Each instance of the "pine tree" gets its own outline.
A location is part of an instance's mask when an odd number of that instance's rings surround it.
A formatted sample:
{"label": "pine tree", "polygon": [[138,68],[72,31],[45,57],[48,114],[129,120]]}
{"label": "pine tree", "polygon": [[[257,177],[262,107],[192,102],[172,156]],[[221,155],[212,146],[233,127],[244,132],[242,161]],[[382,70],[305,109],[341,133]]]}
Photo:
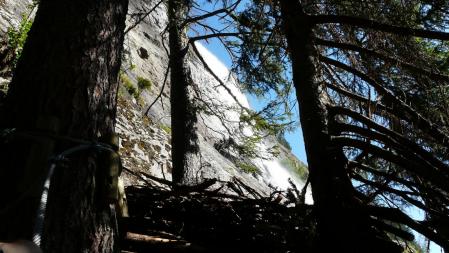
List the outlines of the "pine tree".
{"label": "pine tree", "polygon": [[[405,203],[419,208],[446,225],[448,189],[445,185],[448,175],[444,149],[448,148],[445,120],[433,116],[445,114],[443,109],[437,109],[430,113],[428,106],[438,101],[444,104],[444,95],[437,99],[429,93],[437,87],[444,89],[448,76],[443,72],[434,70],[437,59],[422,46],[423,41],[433,45],[449,39],[444,30],[447,25],[444,18],[447,8],[445,3],[398,2],[320,1],[280,1],[256,1],[246,10],[234,16],[240,30],[248,31],[250,39],[241,44],[240,66],[243,73],[254,74],[254,69],[250,65],[265,66],[267,52],[274,52],[269,58],[281,64],[285,55],[289,55],[293,81],[298,101],[314,199],[319,225],[321,240],[347,252],[358,252],[401,251],[398,247],[391,243],[385,232],[409,240],[414,237],[400,227],[390,226],[390,221],[410,227],[447,249],[447,232],[430,222],[420,222],[412,219],[399,209]],[[255,80],[256,87],[267,87],[266,83]]]}
{"label": "pine tree", "polygon": [[169,58],[169,62],[171,86],[170,93],[171,115],[172,137],[172,153],[173,171],[172,175],[174,184],[191,184],[197,182],[195,172],[200,167],[199,158],[199,148],[196,123],[197,123],[197,110],[192,100],[191,87],[193,85],[190,72],[187,65],[188,41],[186,33],[187,29],[185,22],[188,16],[190,7],[189,1],[179,0],[168,0],[168,7],[169,29],[169,47],[170,53]]}
{"label": "pine tree", "polygon": [[[200,114],[212,115],[220,120],[228,135],[238,140],[238,142],[229,142],[229,138],[223,142],[232,143],[230,148],[242,150],[246,144],[262,137],[257,136],[243,137],[242,130],[228,125],[234,124],[224,112],[228,110],[234,110],[243,115],[239,118],[243,121],[239,127],[243,125],[252,125],[254,129],[259,128],[260,132],[265,131],[272,135],[289,125],[288,123],[280,124],[273,119],[275,114],[270,107],[263,111],[257,113],[243,107],[224,81],[217,76],[199,52],[195,43],[202,40],[240,36],[238,32],[223,32],[217,27],[206,25],[207,19],[215,17],[224,18],[231,15],[242,0],[232,1],[216,1],[217,5],[222,7],[211,11],[205,11],[201,9],[196,1],[168,1],[168,12],[169,22],[168,26],[169,38],[169,64],[171,85],[170,91],[172,134],[173,182],[177,184],[193,184],[200,181],[200,169],[208,169],[201,161],[199,150],[197,127],[199,118],[204,119]],[[192,60],[196,58],[216,80],[221,87],[233,98],[238,108],[231,108],[217,104],[200,89],[198,84],[193,82],[187,60]],[[253,148],[247,152],[236,152],[243,156],[257,156],[257,151]],[[192,14],[193,10],[201,10],[199,14]],[[197,36],[187,36],[189,30]],[[205,29],[200,32],[198,28]],[[268,113],[272,117],[267,117]]]}
{"label": "pine tree", "polygon": [[[1,109],[1,129],[15,129],[15,133],[2,141],[0,156],[2,161],[1,174],[1,192],[2,206],[8,207],[1,214],[1,238],[6,239],[31,239],[37,209],[44,179],[47,174],[49,158],[79,144],[76,140],[91,142],[98,141],[114,132],[117,91],[118,86],[117,77],[119,71],[128,1],[124,0],[78,1],[55,0],[41,0],[35,20],[15,71],[4,105]],[[43,248],[45,252],[114,252],[118,251],[116,223],[113,213],[105,201],[105,196],[100,188],[107,174],[101,172],[102,162],[98,152],[89,149],[67,157],[66,164],[58,164],[52,178],[44,227]],[[63,138],[53,138],[49,131]]]}

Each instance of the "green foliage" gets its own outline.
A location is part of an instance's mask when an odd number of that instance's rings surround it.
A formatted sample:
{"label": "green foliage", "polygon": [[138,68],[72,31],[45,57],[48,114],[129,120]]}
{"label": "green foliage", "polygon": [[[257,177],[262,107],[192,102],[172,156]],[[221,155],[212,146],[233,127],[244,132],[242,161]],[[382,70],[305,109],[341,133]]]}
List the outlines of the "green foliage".
{"label": "green foliage", "polygon": [[162,124],[161,123],[160,127],[163,131],[170,135],[171,135],[172,130],[170,129],[172,128],[166,125]]}
{"label": "green foliage", "polygon": [[118,90],[118,97],[124,97],[125,93],[126,92],[124,87],[122,86],[120,86]]}
{"label": "green foliage", "polygon": [[422,53],[423,57],[427,57],[424,59],[427,64],[432,64],[434,68],[442,72],[449,73],[449,41],[437,41],[420,38],[414,38],[414,42],[417,43],[413,45]]}
{"label": "green foliage", "polygon": [[129,87],[128,91],[130,94],[131,95],[137,100],[139,99],[140,95],[140,91],[136,88],[134,86],[130,86],[132,87]]}
{"label": "green foliage", "polygon": [[293,172],[297,175],[304,181],[306,181],[308,176],[308,169],[304,165],[293,158],[291,157],[285,157],[285,158],[281,160],[281,164]]}
{"label": "green foliage", "polygon": [[139,96],[140,97],[136,98],[137,100],[137,104],[142,107],[146,106],[145,105],[145,99],[144,101],[143,97]]}
{"label": "green foliage", "polygon": [[243,85],[245,90],[258,96],[262,96],[271,90],[280,91],[288,86],[287,78],[285,74],[286,66],[285,52],[281,46],[282,40],[278,31],[270,33],[266,32],[267,30],[278,29],[272,22],[265,11],[264,4],[255,2],[251,8],[247,8],[237,16],[238,22],[237,30],[242,33],[241,38],[242,42],[234,41],[230,41],[229,46],[237,50],[240,56],[237,60],[234,70],[238,75],[240,80]]}
{"label": "green foliage", "polygon": [[[258,144],[262,141],[262,137],[258,135],[251,136],[242,138],[242,140],[238,142],[231,138],[226,138],[219,141],[214,144],[214,148],[223,155],[228,158],[237,160],[246,159],[259,158],[266,159],[267,157],[263,155]],[[280,153],[279,146],[275,145],[264,150],[264,154],[268,153],[270,157],[272,156],[277,157]]]}
{"label": "green foliage", "polygon": [[249,111],[246,112],[240,115],[240,121],[248,124],[252,126],[252,128],[258,132],[263,133],[265,133],[269,135],[276,135],[281,131],[285,130],[286,124],[278,123],[277,119],[274,119],[270,117],[264,117],[259,113]]}
{"label": "green foliage", "polygon": [[244,138],[242,144],[236,146],[235,148],[239,154],[240,155],[246,158],[253,158],[258,157],[259,153],[258,147],[257,144],[262,140],[261,136],[254,135],[256,136],[252,136]]}
{"label": "green foliage", "polygon": [[236,164],[243,172],[248,173],[254,174],[259,173],[259,170],[255,165],[243,162],[239,162]]}
{"label": "green foliage", "polygon": [[137,84],[139,88],[139,89],[144,90],[144,89],[149,90],[150,90],[152,86],[152,82],[148,79],[144,78],[140,76],[138,76],[137,79]]}
{"label": "green foliage", "polygon": [[144,105],[144,100],[140,97],[142,90],[148,89],[149,90],[150,89],[152,85],[151,81],[145,78],[141,77],[137,77],[137,88],[133,83],[129,77],[125,72],[126,71],[122,70],[119,75],[122,83],[125,88],[129,94],[133,96],[137,101],[140,106]]}
{"label": "green foliage", "polygon": [[124,72],[120,73],[120,79],[123,85],[130,95],[134,97],[136,99],[138,99],[140,95],[139,89],[135,87],[130,79]]}
{"label": "green foliage", "polygon": [[269,134],[276,135],[281,129],[291,126],[290,120],[292,115],[291,111],[292,91],[291,75],[289,72],[289,67],[287,54],[283,46],[284,40],[278,26],[270,17],[269,9],[263,4],[267,1],[254,1],[252,5],[248,5],[243,12],[238,13],[235,17],[237,22],[235,29],[241,33],[238,40],[228,39],[227,46],[235,51],[237,56],[233,69],[244,91],[254,95],[258,98],[264,99],[265,108],[254,114],[245,116],[253,120],[256,128],[263,128],[269,131]]}
{"label": "green foliage", "polygon": [[[392,193],[387,189],[417,189],[424,203],[433,203],[435,209],[443,210],[447,204],[428,190],[438,185],[437,180],[422,183],[420,173],[408,167],[407,162],[397,162],[389,156],[370,150],[368,146],[380,147],[395,155],[414,157],[413,152],[402,148],[412,141],[432,158],[420,158],[424,164],[430,160],[447,164],[448,158],[447,146],[441,140],[449,130],[447,77],[434,75],[440,73],[445,76],[449,70],[449,43],[430,39],[415,39],[405,34],[393,34],[382,32],[380,27],[363,28],[353,23],[334,27],[326,25],[313,26],[309,38],[321,38],[329,42],[346,43],[364,50],[359,51],[333,45],[324,46],[313,39],[303,45],[311,46],[304,52],[295,53],[294,49],[303,42],[302,38],[290,37],[276,39],[277,35],[300,33],[308,25],[290,16],[288,11],[279,12],[277,1],[253,1],[246,10],[236,14],[235,18],[248,36],[242,35],[242,44],[228,44],[233,48],[241,47],[237,54],[240,58],[236,65],[238,76],[250,92],[260,96],[270,90],[276,95],[283,90],[282,82],[278,82],[282,70],[275,65],[283,62],[281,56],[289,54],[295,62],[305,61],[305,56],[310,56],[316,72],[296,68],[295,64],[285,64],[286,68],[291,68],[302,77],[310,75],[310,80],[301,79],[297,84],[299,95],[306,94],[300,102],[307,105],[300,108],[308,120],[316,115],[320,124],[310,123],[305,128],[319,127],[321,123],[332,128],[333,121],[346,123],[362,128],[365,132],[343,128],[325,134],[336,134],[360,142],[358,146],[346,141],[342,150],[348,159],[353,159],[362,165],[375,162],[373,166],[347,171],[349,177],[359,174],[358,169],[367,171],[361,184],[354,185],[357,191],[367,196],[369,205],[404,207],[406,203],[420,207],[403,197],[402,193]],[[359,17],[399,27],[418,28],[444,32],[448,31],[447,18],[448,1],[380,1],[346,1],[333,0],[321,2],[299,3],[305,15],[316,14]],[[345,113],[326,122],[324,110],[313,108],[314,104],[345,107],[371,119],[380,126],[404,136],[405,142],[399,146],[386,139],[395,139],[397,135],[385,133],[386,138],[379,138],[367,133],[372,130],[354,117],[345,118]],[[306,174],[297,164],[286,158],[284,164],[299,172],[304,179]],[[325,85],[338,85],[350,92],[327,90]],[[309,87],[317,84],[322,87],[305,93],[298,87]],[[320,55],[341,63],[330,67]],[[350,93],[365,97],[366,105],[361,105],[361,100],[351,98]],[[309,151],[308,155],[319,157],[327,152]],[[429,121],[426,126],[415,123],[419,121]],[[288,29],[284,32],[279,24],[286,24]],[[403,113],[388,108],[404,109]],[[435,226],[430,225],[430,230],[440,230]],[[380,109],[377,105],[386,105],[386,109]],[[292,52],[281,52],[289,47]],[[325,132],[325,128],[320,127],[317,131]],[[328,97],[321,96],[326,90]],[[363,146],[363,140],[370,144]],[[320,144],[312,140],[312,145]],[[322,194],[335,194],[335,191]],[[385,173],[381,177],[377,172]],[[436,215],[446,216],[442,212]]]}
{"label": "green foliage", "polygon": [[29,18],[29,15],[22,14],[22,18],[18,28],[17,29],[13,27],[9,27],[7,31],[7,40],[8,46],[14,53],[13,65],[15,66],[21,56],[24,44],[25,44],[27,37],[33,23],[33,20]]}

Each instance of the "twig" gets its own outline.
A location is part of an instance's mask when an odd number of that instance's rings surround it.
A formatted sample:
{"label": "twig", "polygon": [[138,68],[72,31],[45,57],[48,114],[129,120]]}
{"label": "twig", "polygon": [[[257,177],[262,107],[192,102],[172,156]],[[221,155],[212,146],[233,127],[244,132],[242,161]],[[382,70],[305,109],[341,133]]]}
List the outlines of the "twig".
{"label": "twig", "polygon": [[166,85],[168,75],[170,68],[168,65],[166,72],[165,73],[163,84],[160,91],[158,95],[155,99],[148,107],[145,112],[145,115],[148,116],[149,111],[152,107],[158,100],[162,96],[164,89]]}

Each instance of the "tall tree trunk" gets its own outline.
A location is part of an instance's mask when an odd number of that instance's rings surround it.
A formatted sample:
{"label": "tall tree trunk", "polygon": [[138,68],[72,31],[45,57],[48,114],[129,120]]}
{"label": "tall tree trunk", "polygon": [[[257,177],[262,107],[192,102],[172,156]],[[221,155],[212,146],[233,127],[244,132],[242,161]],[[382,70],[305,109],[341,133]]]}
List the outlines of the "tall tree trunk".
{"label": "tall tree trunk", "polygon": [[[314,203],[318,219],[318,226],[322,248],[321,252],[330,247],[337,252],[381,252],[384,244],[372,245],[375,236],[372,231],[368,221],[369,217],[361,212],[350,180],[346,173],[347,161],[341,149],[332,145],[328,129],[325,88],[319,80],[320,76],[316,66],[316,52],[312,42],[312,27],[298,0],[280,0],[283,23],[283,29],[286,37],[292,65],[293,80],[299,105],[300,117],[308,163]],[[391,245],[387,241],[387,248]]]}
{"label": "tall tree trunk", "polygon": [[186,61],[188,49],[187,39],[185,26],[183,26],[183,22],[186,18],[189,10],[188,1],[182,0],[168,0],[168,7],[169,29],[169,48],[170,52],[169,61],[171,84],[170,94],[171,110],[172,144],[172,156],[173,168],[172,176],[174,184],[181,184],[186,185],[194,183],[198,181],[196,173],[199,168],[199,151],[197,129],[197,118],[195,106],[190,97],[189,85],[192,86],[191,74]]}
{"label": "tall tree trunk", "polygon": [[[41,0],[35,20],[17,67],[4,106],[1,111],[1,127],[31,131],[30,135],[23,138],[15,138],[7,144],[2,143],[0,153],[2,163],[1,178],[2,182],[1,197],[10,207],[6,213],[0,213],[0,236],[9,239],[29,239],[34,225],[34,218],[48,165],[48,154],[60,152],[77,145],[72,142],[56,142],[52,153],[50,141],[37,138],[34,133],[42,128],[59,128],[59,135],[86,140],[95,141],[114,132],[118,83],[117,78],[120,67],[128,0],[98,0],[94,1],[50,0]],[[99,194],[98,185],[103,179],[98,177],[101,162],[94,151],[86,151],[70,156],[66,167],[58,166],[52,178],[44,230],[44,252],[110,252],[117,251],[116,233],[114,229],[116,221],[108,205],[102,205],[104,197]]]}

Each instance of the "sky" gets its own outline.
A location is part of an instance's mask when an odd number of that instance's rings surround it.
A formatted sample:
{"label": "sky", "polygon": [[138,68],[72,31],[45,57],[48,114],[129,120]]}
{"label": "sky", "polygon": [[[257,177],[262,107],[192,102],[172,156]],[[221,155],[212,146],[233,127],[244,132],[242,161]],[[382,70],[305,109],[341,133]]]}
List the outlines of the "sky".
{"label": "sky", "polygon": [[[292,152],[303,162],[307,165],[307,161],[304,147],[304,143],[302,133],[299,122],[298,111],[296,107],[293,119],[297,126],[293,132],[289,132],[285,134],[285,138],[289,143],[292,148]],[[206,42],[204,41],[201,42],[206,48],[214,54],[221,60],[224,65],[230,68],[232,64],[231,60],[225,49],[217,39],[211,39]],[[259,110],[265,106],[264,101],[250,94],[246,94],[252,109]]]}
{"label": "sky", "polygon": [[[303,162],[307,165],[307,160],[304,145],[302,133],[299,122],[298,112],[298,108],[296,108],[294,114],[295,115],[292,120],[296,121],[297,128],[292,132],[286,133],[285,136],[286,139],[289,143],[292,148],[293,154]],[[221,43],[218,39],[210,39],[207,41],[201,41],[202,46],[203,45],[210,51],[220,59],[223,64],[229,68],[232,66],[232,62],[227,52]],[[265,106],[264,101],[257,98],[249,94],[246,94],[252,109],[259,110]],[[207,19],[205,23],[213,27],[223,27],[222,23],[215,17]],[[207,1],[205,1],[201,4],[201,8],[207,11],[216,10],[220,5],[215,6]],[[245,5],[248,1],[246,0],[242,0],[237,10],[241,10]],[[195,34],[188,34],[193,36]],[[200,13],[193,13],[196,14],[202,14]]]}

